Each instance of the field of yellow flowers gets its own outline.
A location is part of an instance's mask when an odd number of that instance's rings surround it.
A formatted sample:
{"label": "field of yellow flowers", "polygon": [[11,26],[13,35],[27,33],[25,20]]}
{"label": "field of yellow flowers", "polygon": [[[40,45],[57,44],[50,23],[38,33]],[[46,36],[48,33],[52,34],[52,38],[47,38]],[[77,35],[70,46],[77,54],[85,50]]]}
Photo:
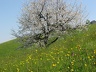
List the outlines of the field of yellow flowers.
{"label": "field of yellow flowers", "polygon": [[16,43],[15,40],[10,41],[2,44],[0,44],[0,72],[96,72],[96,25],[89,25],[88,29],[86,32],[85,30],[81,32],[77,31],[73,31],[69,32],[69,34],[63,36],[57,41],[53,44],[51,45],[47,48],[37,48],[35,47],[23,49],[17,50],[15,49],[17,48],[19,44]]}

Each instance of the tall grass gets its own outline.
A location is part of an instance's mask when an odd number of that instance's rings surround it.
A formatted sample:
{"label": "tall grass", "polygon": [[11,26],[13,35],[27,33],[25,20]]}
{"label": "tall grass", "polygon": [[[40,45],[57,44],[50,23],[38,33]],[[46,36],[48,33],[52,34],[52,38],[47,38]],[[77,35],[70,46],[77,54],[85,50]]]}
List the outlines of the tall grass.
{"label": "tall grass", "polygon": [[25,49],[16,50],[19,44],[14,40],[4,43],[0,45],[0,72],[95,72],[96,70],[96,25],[90,25],[88,31],[83,31],[81,32],[77,31],[73,31],[69,32],[69,34],[63,36],[57,41],[51,45],[47,48],[40,48],[32,47]]}

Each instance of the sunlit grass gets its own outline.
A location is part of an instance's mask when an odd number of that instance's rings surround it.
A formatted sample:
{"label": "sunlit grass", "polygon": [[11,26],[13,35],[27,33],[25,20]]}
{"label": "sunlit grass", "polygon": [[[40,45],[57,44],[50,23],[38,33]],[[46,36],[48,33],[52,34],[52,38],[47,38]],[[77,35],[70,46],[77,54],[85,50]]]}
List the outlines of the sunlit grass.
{"label": "sunlit grass", "polygon": [[84,31],[80,32],[76,31],[72,31],[67,35],[62,36],[59,40],[54,43],[47,48],[38,48],[34,47],[25,49],[16,50],[19,44],[14,40],[10,41],[0,45],[0,72],[95,72],[96,70],[96,25],[90,25],[88,31]]}

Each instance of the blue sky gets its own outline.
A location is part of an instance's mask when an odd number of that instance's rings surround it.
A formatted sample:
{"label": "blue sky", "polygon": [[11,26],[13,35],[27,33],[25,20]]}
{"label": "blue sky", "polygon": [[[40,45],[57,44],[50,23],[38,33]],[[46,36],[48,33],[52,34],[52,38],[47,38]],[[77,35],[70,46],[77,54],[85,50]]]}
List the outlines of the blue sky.
{"label": "blue sky", "polygon": [[[17,23],[18,19],[19,15],[20,17],[20,11],[21,13],[22,4],[27,0],[0,0],[0,43],[10,40],[14,38],[11,34],[11,32],[12,34],[11,29],[17,29],[18,21]],[[84,6],[86,6],[87,13],[89,13],[88,18],[90,20],[96,20],[96,0],[81,0]]]}
{"label": "blue sky", "polygon": [[7,41],[14,38],[11,34],[12,33],[11,30],[13,29],[17,29],[17,24],[18,26],[17,20],[18,22],[18,18],[20,15],[20,11],[21,13],[22,4],[26,1],[24,0],[0,0],[0,43]]}
{"label": "blue sky", "polygon": [[82,0],[82,3],[85,7],[86,5],[86,10],[88,14],[88,19],[91,20],[96,20],[96,0]]}

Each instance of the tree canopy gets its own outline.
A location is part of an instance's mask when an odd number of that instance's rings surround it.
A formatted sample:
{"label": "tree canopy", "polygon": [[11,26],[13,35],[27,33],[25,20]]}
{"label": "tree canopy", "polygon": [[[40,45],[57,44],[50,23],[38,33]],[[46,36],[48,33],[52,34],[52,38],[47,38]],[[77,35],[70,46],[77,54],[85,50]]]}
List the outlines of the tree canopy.
{"label": "tree canopy", "polygon": [[[84,21],[85,16],[83,11],[81,3],[78,3],[78,0],[71,0],[73,1],[69,0],[68,1],[64,0],[36,0],[32,0],[27,3],[25,3],[23,8],[22,9],[22,13],[19,19],[18,19],[20,26],[19,25],[19,30],[13,33],[14,36],[17,37],[17,38],[22,45],[24,47],[31,46],[35,43],[39,44],[41,46],[47,46],[59,39],[59,38],[63,33],[64,35],[64,32],[71,28],[77,28],[79,24],[81,27],[84,24],[85,20]],[[48,43],[48,40],[53,37],[55,38],[51,41],[53,42]]]}

